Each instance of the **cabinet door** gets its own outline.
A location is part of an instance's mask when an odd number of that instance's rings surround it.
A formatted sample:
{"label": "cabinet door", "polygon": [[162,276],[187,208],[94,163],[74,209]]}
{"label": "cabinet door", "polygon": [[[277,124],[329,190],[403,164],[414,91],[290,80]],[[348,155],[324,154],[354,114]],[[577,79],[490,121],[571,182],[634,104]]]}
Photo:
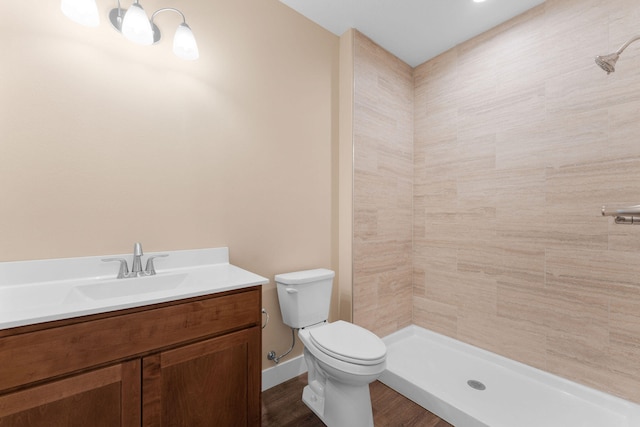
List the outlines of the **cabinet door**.
{"label": "cabinet door", "polygon": [[0,396],[0,427],[116,427],[132,427],[140,425],[140,360],[135,360],[58,380]]}
{"label": "cabinet door", "polygon": [[260,327],[255,327],[196,343],[143,358],[143,427],[235,427],[260,425],[260,383],[261,379],[260,362]]}

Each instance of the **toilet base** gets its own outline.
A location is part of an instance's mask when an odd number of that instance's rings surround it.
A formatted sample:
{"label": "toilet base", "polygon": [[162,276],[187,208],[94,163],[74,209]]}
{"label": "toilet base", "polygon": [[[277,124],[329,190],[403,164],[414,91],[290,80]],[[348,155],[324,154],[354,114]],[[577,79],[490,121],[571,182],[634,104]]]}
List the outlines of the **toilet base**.
{"label": "toilet base", "polygon": [[327,381],[324,392],[326,392],[324,396],[319,395],[308,385],[304,387],[303,391],[302,400],[320,419],[323,423],[329,427],[374,427],[369,389],[369,385],[352,386],[344,384],[336,386],[331,381]]}
{"label": "toilet base", "polygon": [[318,395],[312,391],[309,385],[304,387],[302,397],[303,402],[326,424],[323,417],[324,411],[324,398]]}

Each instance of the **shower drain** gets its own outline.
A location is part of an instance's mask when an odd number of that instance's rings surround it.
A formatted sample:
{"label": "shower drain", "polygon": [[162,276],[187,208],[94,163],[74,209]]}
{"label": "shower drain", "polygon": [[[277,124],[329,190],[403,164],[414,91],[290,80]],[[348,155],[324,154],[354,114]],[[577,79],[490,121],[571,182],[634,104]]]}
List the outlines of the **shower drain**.
{"label": "shower drain", "polygon": [[482,391],[486,389],[486,387],[482,382],[475,380],[468,380],[467,383],[473,389]]}

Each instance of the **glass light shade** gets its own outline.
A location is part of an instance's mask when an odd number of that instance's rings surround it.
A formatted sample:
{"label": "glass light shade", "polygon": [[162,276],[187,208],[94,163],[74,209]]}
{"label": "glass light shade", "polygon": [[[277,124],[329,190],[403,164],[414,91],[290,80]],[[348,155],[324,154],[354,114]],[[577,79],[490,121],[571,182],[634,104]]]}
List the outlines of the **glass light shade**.
{"label": "glass light shade", "polygon": [[99,25],[99,16],[97,6],[95,0],[61,0],[61,9],[64,15],[70,19],[82,25],[95,27]]}
{"label": "glass light shade", "polygon": [[195,60],[199,58],[199,53],[196,41],[192,31],[186,23],[181,23],[178,27],[175,34],[173,44],[173,50],[174,54],[182,59],[189,60]]}
{"label": "glass light shade", "polygon": [[149,45],[153,44],[153,31],[149,20],[142,7],[138,4],[133,4],[127,11],[123,19],[121,30],[122,34],[129,40],[142,45]]}

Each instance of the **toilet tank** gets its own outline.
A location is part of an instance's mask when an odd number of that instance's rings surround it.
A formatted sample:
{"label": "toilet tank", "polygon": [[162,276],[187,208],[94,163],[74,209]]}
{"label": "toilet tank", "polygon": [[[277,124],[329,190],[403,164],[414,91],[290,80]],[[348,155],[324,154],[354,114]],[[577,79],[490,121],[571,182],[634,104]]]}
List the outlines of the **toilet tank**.
{"label": "toilet tank", "polygon": [[335,274],[332,270],[324,269],[314,269],[276,275],[275,279],[280,307],[284,323],[293,328],[301,328],[325,321],[328,317],[330,307],[333,278]]}

